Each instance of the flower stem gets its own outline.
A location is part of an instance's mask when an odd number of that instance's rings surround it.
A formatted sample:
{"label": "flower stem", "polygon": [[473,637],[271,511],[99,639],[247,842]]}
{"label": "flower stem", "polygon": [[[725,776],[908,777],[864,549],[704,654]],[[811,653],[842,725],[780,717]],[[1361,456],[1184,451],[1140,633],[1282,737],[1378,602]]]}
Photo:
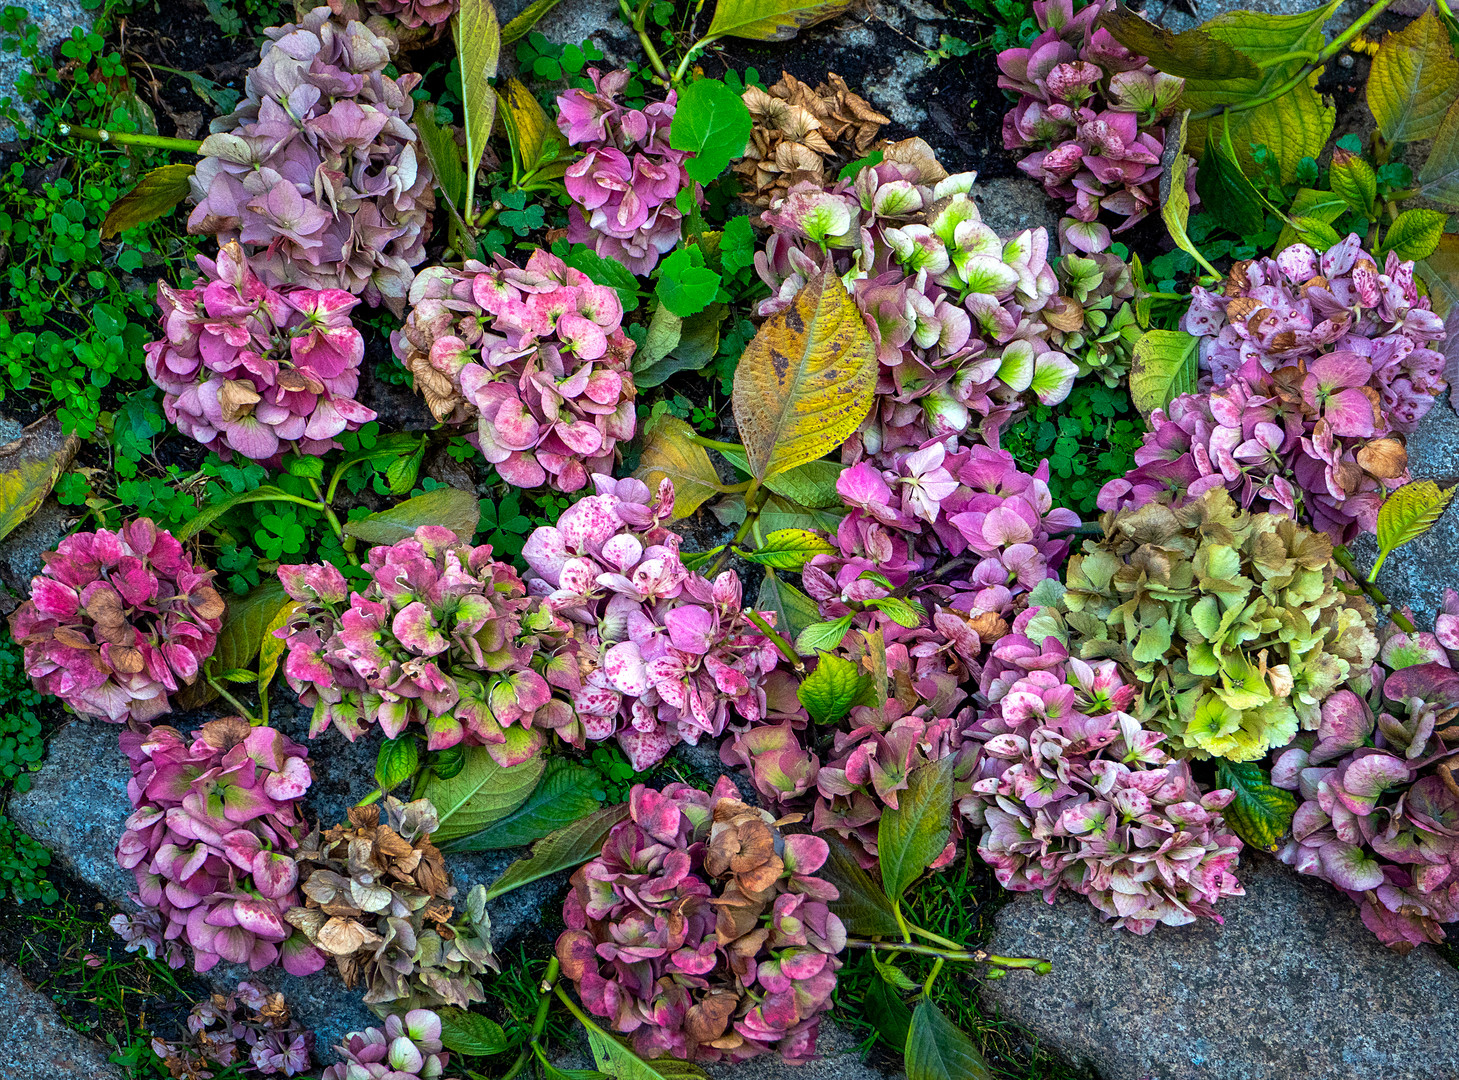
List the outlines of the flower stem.
{"label": "flower stem", "polygon": [[619,0],[620,11],[636,32],[642,47],[655,73],[666,87],[670,84],[670,75],[646,30],[646,23],[649,0],[642,0],[636,13],[631,9],[626,0]]}
{"label": "flower stem", "polygon": [[[316,496],[320,501],[319,505],[332,529],[344,548],[346,556],[352,565],[359,566],[359,560],[352,542],[353,538],[346,535],[340,522],[318,481],[310,476],[309,483]],[[334,485],[331,483],[330,498],[332,499]]]}
{"label": "flower stem", "polygon": [[539,989],[541,996],[531,1030],[531,1038],[535,1040],[540,1037],[545,1028],[551,997],[551,992],[555,987],[558,979],[560,968],[560,960],[554,955],[550,960]]}
{"label": "flower stem", "polygon": [[1049,974],[1052,970],[1052,962],[1046,959],[1034,957],[1007,957],[989,953],[984,949],[938,948],[912,943],[901,943],[851,938],[847,942],[847,948],[891,952],[903,952],[934,957],[939,962],[966,962],[987,964],[998,968],[1031,970],[1039,974]]}
{"label": "flower stem", "polygon": [[208,676],[207,681],[218,693],[238,711],[238,715],[248,720],[251,726],[259,726],[259,722],[251,714],[244,705],[216,680],[212,676]]}
{"label": "flower stem", "polygon": [[804,671],[804,664],[789,642],[781,635],[756,611],[746,608],[745,613],[754,624],[768,637],[781,653],[793,666],[797,672]]}
{"label": "flower stem", "polygon": [[178,152],[198,154],[202,145],[202,141],[114,131],[67,124],[62,124],[57,127],[60,134],[102,143],[126,146],[139,146]]}
{"label": "flower stem", "polygon": [[1392,603],[1373,581],[1365,579],[1356,566],[1351,554],[1344,545],[1336,545],[1333,552],[1334,559],[1350,576],[1374,603],[1387,610],[1391,619],[1399,628],[1408,633],[1416,632],[1416,627],[1409,618]]}
{"label": "flower stem", "polygon": [[710,449],[727,450],[742,454],[746,451],[743,444],[739,444],[714,440],[692,432],[688,436],[692,442]]}

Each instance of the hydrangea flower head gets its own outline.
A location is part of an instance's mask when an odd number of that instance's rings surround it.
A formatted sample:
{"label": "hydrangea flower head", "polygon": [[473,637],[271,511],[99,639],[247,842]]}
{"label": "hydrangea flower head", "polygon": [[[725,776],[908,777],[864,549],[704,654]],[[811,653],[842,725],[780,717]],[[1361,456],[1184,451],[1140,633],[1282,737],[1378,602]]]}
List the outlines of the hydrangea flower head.
{"label": "hydrangea flower head", "polygon": [[392,1014],[385,1019],[383,1028],[368,1028],[363,1032],[350,1033],[335,1049],[342,1060],[324,1070],[323,1080],[436,1080],[442,1078],[449,1060],[441,1039],[442,1025],[439,1015],[427,1009],[414,1009],[402,1014]]}
{"label": "hydrangea flower head", "polygon": [[216,993],[193,1007],[187,1019],[187,1034],[176,1043],[153,1037],[150,1048],[161,1058],[172,1076],[204,1079],[212,1076],[207,1066],[236,1067],[238,1076],[297,1076],[310,1070],[315,1035],[291,1016],[282,994],[272,993],[259,984],[243,981],[229,994]]}

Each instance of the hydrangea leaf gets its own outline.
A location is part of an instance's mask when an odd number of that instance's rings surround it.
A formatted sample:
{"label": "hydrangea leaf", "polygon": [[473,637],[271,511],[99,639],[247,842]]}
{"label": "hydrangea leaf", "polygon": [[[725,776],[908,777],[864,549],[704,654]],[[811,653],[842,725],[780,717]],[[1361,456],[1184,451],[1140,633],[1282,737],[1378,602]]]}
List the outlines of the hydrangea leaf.
{"label": "hydrangea leaf", "polygon": [[778,577],[772,568],[767,568],[755,605],[761,612],[772,612],[776,614],[775,626],[783,635],[794,641],[809,626],[820,619],[817,603],[799,589]]}
{"label": "hydrangea leaf", "polygon": [[[1302,222],[1310,228],[1313,221],[1330,224],[1349,211],[1348,203],[1338,194],[1310,188],[1300,188],[1287,212],[1293,222]],[[1285,224],[1274,250],[1280,251],[1299,241],[1298,230],[1291,224]]]}
{"label": "hydrangea leaf", "polygon": [[1377,529],[1379,556],[1369,580],[1374,578],[1383,561],[1393,550],[1421,536],[1432,527],[1453,499],[1456,488],[1442,489],[1432,480],[1408,483],[1389,495],[1379,510]]}
{"label": "hydrangea leaf", "polygon": [[1259,231],[1264,224],[1265,210],[1261,196],[1246,175],[1229,142],[1229,125],[1211,125],[1207,133],[1205,150],[1197,177],[1198,188],[1204,208],[1243,234]]}
{"label": "hydrangea leaf", "polygon": [[720,492],[723,487],[705,448],[692,440],[693,429],[683,420],[668,414],[661,414],[648,425],[639,465],[634,475],[648,484],[651,491],[666,477],[674,484],[675,498],[673,516],[676,520],[690,516],[707,500]]}
{"label": "hydrangea leaf", "polygon": [[763,41],[783,41],[792,39],[800,29],[836,16],[850,7],[851,0],[719,0],[706,39],[731,36]]}
{"label": "hydrangea leaf", "polygon": [[723,173],[733,159],[743,155],[750,137],[753,121],[739,93],[717,79],[700,79],[679,92],[668,138],[672,149],[691,152],[694,156],[684,161],[684,167],[692,179],[702,184],[710,183]]}
{"label": "hydrangea leaf", "polygon": [[1334,151],[1331,164],[1330,177],[1332,191],[1342,197],[1350,207],[1370,219],[1375,216],[1375,202],[1377,195],[1377,176],[1372,166],[1360,156],[1338,146]]}
{"label": "hydrangea leaf", "polygon": [[[794,502],[809,508],[818,509],[841,506],[842,500],[836,489],[836,481],[847,466],[825,459],[817,459],[766,479],[764,487]],[[744,473],[749,474],[750,468],[745,454],[732,450],[718,449],[721,454]]]}
{"label": "hydrangea leaf", "polygon": [[447,1050],[467,1056],[485,1056],[501,1053],[511,1048],[513,1044],[499,1024],[484,1015],[456,1007],[445,1007],[435,1010],[441,1024],[440,1040]]}
{"label": "hydrangea leaf", "polygon": [[498,96],[502,117],[513,151],[524,174],[532,172],[540,165],[557,157],[562,144],[556,127],[535,97],[518,78],[510,78]]}
{"label": "hydrangea leaf", "polygon": [[833,620],[817,622],[805,627],[797,637],[795,643],[796,651],[802,655],[810,655],[818,651],[833,649],[838,645],[850,628],[852,616],[848,614]]}
{"label": "hydrangea leaf", "polygon": [[561,0],[535,0],[501,28],[501,41],[503,45],[512,44],[525,37]]}
{"label": "hydrangea leaf", "polygon": [[1232,791],[1235,795],[1223,812],[1226,819],[1246,844],[1270,852],[1276,852],[1280,846],[1280,841],[1290,827],[1296,808],[1296,799],[1290,792],[1274,786],[1267,770],[1256,764],[1220,761],[1217,768],[1217,784]]}
{"label": "hydrangea leaf", "polygon": [[1400,31],[1386,35],[1373,58],[1366,86],[1366,99],[1384,139],[1390,144],[1430,138],[1436,134],[1446,112],[1459,95],[1459,60],[1455,59],[1448,32],[1431,7],[1419,18]]}
{"label": "hydrangea leaf", "polygon": [[874,347],[860,311],[837,275],[821,272],[811,279],[788,308],[767,319],[745,351],[735,373],[732,397],[733,411],[746,449],[751,475],[762,480],[821,457],[853,435],[871,410],[879,368]]}
{"label": "hydrangea leaf", "polygon": [[403,734],[396,738],[383,741],[378,752],[374,778],[383,792],[389,792],[415,774],[419,763],[419,744],[413,734]]}
{"label": "hydrangea leaf", "polygon": [[442,845],[443,850],[452,852],[502,850],[530,844],[595,812],[600,808],[601,780],[595,771],[559,758],[552,758],[540,781],[527,800],[514,811],[480,832]]}
{"label": "hydrangea leaf", "polygon": [[[233,598],[228,601],[224,624],[219,632],[214,653],[205,668],[205,672],[227,672],[252,669],[254,658],[258,656],[262,642],[280,609],[293,603],[276,578],[268,578],[242,598]],[[175,699],[185,709],[200,707],[217,697],[217,692],[202,675],[193,683],[183,688]]]}
{"label": "hydrangea leaf", "polygon": [[1162,154],[1159,199],[1162,219],[1176,245],[1189,254],[1211,274],[1219,276],[1192,241],[1187,232],[1190,209],[1190,201],[1186,186],[1190,160],[1186,150],[1188,112],[1184,112],[1168,126]]}
{"label": "hydrangea leaf", "polygon": [[189,195],[190,181],[196,166],[187,162],[162,166],[146,173],[133,189],[116,201],[107,213],[101,228],[101,237],[107,239],[135,227],[155,220],[169,213]]}
{"label": "hydrangea leaf", "polygon": [[1144,333],[1134,347],[1129,378],[1131,398],[1138,411],[1147,418],[1155,408],[1166,408],[1176,397],[1195,391],[1198,374],[1198,338],[1185,332],[1153,329]]}
{"label": "hydrangea leaf", "polygon": [[866,937],[882,935],[900,936],[900,927],[890,898],[860,864],[845,840],[832,831],[825,835],[829,848],[829,856],[818,874],[836,886],[840,894],[838,899],[829,903],[831,910],[841,919],[849,933]]}
{"label": "hydrangea leaf", "polygon": [[275,636],[275,632],[283,628],[298,606],[298,602],[290,600],[280,606],[267,626],[259,650],[259,659],[257,677],[257,682],[261,698],[266,697],[266,692],[276,672],[286,646],[285,638]]}
{"label": "hydrangea leaf", "polygon": [[872,683],[871,674],[863,672],[854,661],[823,651],[814,671],[803,680],[797,690],[797,697],[816,724],[835,724],[849,714],[853,706],[865,696]]}
{"label": "hydrangea leaf", "polygon": [[58,419],[49,417],[27,427],[19,438],[0,448],[0,537],[6,536],[35,513],[76,454],[80,444],[77,435],[65,433]]}
{"label": "hydrangea leaf", "polygon": [[[441,843],[477,832],[510,813],[527,800],[545,768],[546,758],[538,753],[511,767],[500,766],[485,746],[471,746],[464,751],[464,762],[462,770],[448,780],[429,774],[416,796],[430,799],[438,812],[440,825],[433,838]],[[531,737],[533,733],[515,725],[506,729],[507,744]]]}
{"label": "hydrangea leaf", "polygon": [[[1445,233],[1441,238],[1435,250],[1416,267],[1429,293],[1434,310],[1439,314],[1451,316],[1459,296],[1459,235]],[[1449,324],[1446,342],[1446,354],[1453,360],[1456,344],[1459,340],[1459,328]],[[1451,380],[1451,402],[1459,397],[1459,380]]]}
{"label": "hydrangea leaf", "polygon": [[907,889],[943,851],[948,839],[952,806],[954,756],[948,756],[914,769],[909,775],[906,789],[898,793],[898,806],[884,809],[878,825],[878,855],[884,889],[893,900],[899,899]]}
{"label": "hydrangea leaf", "polygon": [[486,896],[489,900],[552,874],[575,867],[601,854],[602,845],[610,829],[628,816],[628,805],[622,804],[601,809],[555,831],[533,845],[531,854],[514,862],[487,890]]}
{"label": "hydrangea leaf", "polygon": [[622,1041],[593,1024],[585,1024],[591,1052],[598,1069],[617,1080],[698,1080],[707,1076],[697,1065],[665,1055],[649,1061],[640,1057]]}
{"label": "hydrangea leaf", "polygon": [[1428,258],[1436,251],[1442,240],[1448,216],[1438,211],[1422,208],[1412,208],[1399,213],[1384,236],[1382,252],[1393,251],[1402,259],[1415,261]]}
{"label": "hydrangea leaf", "polygon": [[834,554],[839,550],[817,533],[810,530],[798,528],[777,529],[766,536],[764,543],[754,550],[741,553],[747,560],[781,570],[798,570],[813,557],[820,554]]}
{"label": "hydrangea leaf", "polygon": [[905,1063],[908,1080],[992,1080],[992,1073],[983,1057],[971,1040],[945,1016],[931,1000],[924,998],[913,1011],[905,1049]]}
{"label": "hydrangea leaf", "polygon": [[881,979],[870,984],[862,1002],[862,1008],[867,1018],[886,1042],[893,1047],[905,1047],[912,1014],[900,997],[888,983]]}
{"label": "hydrangea leaf", "polygon": [[495,120],[497,97],[490,81],[496,76],[500,58],[501,36],[497,15],[490,0],[462,0],[452,23],[460,70],[465,116],[466,152],[465,168],[469,189],[482,159]]}
{"label": "hydrangea leaf", "polygon": [[1449,209],[1459,209],[1459,102],[1448,109],[1432,142],[1429,155],[1419,173],[1417,193]]}
{"label": "hydrangea leaf", "polygon": [[451,487],[441,487],[398,504],[386,510],[343,524],[344,533],[371,544],[393,544],[413,536],[417,528],[423,525],[442,526],[451,530],[461,541],[469,541],[475,534],[480,518],[480,510],[477,497],[474,493]]}
{"label": "hydrangea leaf", "polygon": [[441,127],[434,118],[432,105],[428,102],[417,103],[412,119],[420,140],[420,147],[431,167],[437,186],[451,205],[460,213],[465,195],[466,179],[460,149],[451,132]]}
{"label": "hydrangea leaf", "polygon": [[1198,28],[1177,34],[1151,23],[1122,4],[1102,14],[1098,21],[1115,39],[1135,53],[1145,56],[1158,70],[1183,78],[1206,79],[1259,78],[1260,72],[1251,60],[1222,40]]}

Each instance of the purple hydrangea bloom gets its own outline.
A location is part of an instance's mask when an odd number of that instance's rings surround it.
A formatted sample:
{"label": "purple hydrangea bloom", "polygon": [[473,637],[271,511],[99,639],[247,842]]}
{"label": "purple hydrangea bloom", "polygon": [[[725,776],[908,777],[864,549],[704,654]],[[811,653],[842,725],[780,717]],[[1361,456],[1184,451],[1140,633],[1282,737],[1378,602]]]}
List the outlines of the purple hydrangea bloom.
{"label": "purple hydrangea bloom", "polygon": [[212,655],[226,606],[212,584],[213,571],[193,562],[173,535],[143,517],[114,532],[106,530],[70,534],[44,556],[45,569],[31,581],[31,596],[8,617],[13,639],[23,646],[25,669],[38,691],[58,697],[74,712],[115,722],[150,720],[170,711],[169,695],[195,681],[204,662]]}
{"label": "purple hydrangea bloom", "polygon": [[233,113],[215,120],[191,184],[195,208],[188,222],[189,232],[242,242],[254,269],[268,286],[301,285],[316,289],[341,289],[402,314],[414,267],[423,260],[434,196],[432,174],[410,123],[418,74],[384,75],[396,45],[358,21],[341,22],[322,5],[305,14],[300,23],[268,28],[259,62],[247,75],[244,99]]}
{"label": "purple hydrangea bloom", "polygon": [[185,940],[192,948],[195,971],[206,972],[221,961],[247,964],[254,972],[279,961],[290,974],[307,975],[323,967],[326,959],[286,922],[284,913],[299,902],[294,852],[305,830],[297,808],[312,780],[305,749],[271,727],[251,727],[245,719],[231,717],[204,723],[190,743],[175,728],[142,726],[122,733],[121,746],[133,767],[128,793],[134,809],[116,849],[117,862],[135,874],[140,902],[166,920],[163,941]]}
{"label": "purple hydrangea bloom", "polygon": [[558,97],[558,125],[570,145],[583,149],[583,157],[568,167],[563,179],[573,204],[569,211],[568,240],[591,245],[600,256],[622,263],[635,274],[646,275],[681,241],[683,216],[675,201],[682,190],[692,189],[695,200],[702,200],[702,190],[691,181],[683,164],[689,153],[669,147],[669,128],[675,113],[677,93],[671,89],[664,101],[651,103],[641,110],[629,109],[616,99],[630,79],[627,70],[616,70],[605,75],[595,68],[587,70],[594,90],[570,89]]}
{"label": "purple hydrangea bloom", "polygon": [[342,1060],[324,1070],[323,1080],[434,1080],[442,1076],[449,1059],[441,1041],[442,1027],[440,1017],[428,1009],[414,1009],[403,1015],[393,1014],[386,1018],[383,1029],[373,1027],[347,1035],[345,1041],[335,1048]]}
{"label": "purple hydrangea bloom", "polygon": [[739,1062],[773,1051],[794,1065],[813,1058],[821,1013],[830,1008],[847,931],[826,904],[840,897],[837,888],[814,875],[830,856],[827,841],[809,834],[782,834],[769,813],[740,803],[735,785],[722,776],[711,795],[679,783],[658,792],[638,784],[629,795],[630,818],[613,827],[599,856],[575,872],[563,912],[567,927],[555,946],[564,973],[575,985],[586,1009],[613,1030],[631,1036],[636,1052],[647,1058],[669,1055],[686,1060]]}
{"label": "purple hydrangea bloom", "polygon": [[411,310],[404,329],[392,335],[392,345],[438,420],[457,423],[477,418],[476,444],[505,480],[518,487],[531,488],[545,484],[569,493],[586,487],[590,474],[612,472],[619,442],[631,439],[636,431],[635,387],[628,367],[635,345],[622,329],[623,308],[615,290],[601,286],[541,248],[532,254],[524,270],[498,256],[494,266],[468,260],[462,269],[431,267],[419,274],[410,291]]}
{"label": "purple hydrangea bloom", "polygon": [[445,26],[459,8],[459,0],[367,0],[367,6],[371,9],[396,20],[405,27],[416,29],[426,27],[435,28],[437,34],[443,32]]}
{"label": "purple hydrangea bloom", "polygon": [[320,456],[341,445],[335,437],[376,418],[376,413],[356,400],[364,341],[348,315],[359,299],[340,289],[269,288],[255,275],[237,242],[224,243],[216,260],[197,257],[202,274],[191,289],[177,290],[159,282],[158,295],[165,337],[146,346],[148,376],[164,391],[163,413],[187,435],[228,460],[234,453],[278,465],[286,448]]}
{"label": "purple hydrangea bloom", "polygon": [[243,981],[230,995],[216,994],[194,1006],[188,1017],[186,1035],[176,1043],[153,1037],[150,1048],[161,1058],[173,1076],[203,1079],[213,1076],[207,1066],[236,1067],[238,1076],[301,1076],[311,1068],[314,1034],[291,1017],[282,994],[271,993],[259,984]]}

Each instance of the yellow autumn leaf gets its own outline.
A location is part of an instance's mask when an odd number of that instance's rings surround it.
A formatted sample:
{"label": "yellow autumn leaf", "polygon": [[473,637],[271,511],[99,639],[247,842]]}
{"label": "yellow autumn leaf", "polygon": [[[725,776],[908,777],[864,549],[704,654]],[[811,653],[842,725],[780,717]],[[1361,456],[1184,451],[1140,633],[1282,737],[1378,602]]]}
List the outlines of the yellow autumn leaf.
{"label": "yellow autumn leaf", "polygon": [[35,513],[77,451],[79,440],[74,434],[66,435],[56,417],[48,417],[24,429],[19,438],[0,447],[0,538],[6,536]]}
{"label": "yellow autumn leaf", "polygon": [[872,409],[878,370],[875,348],[857,306],[837,275],[820,273],[804,286],[791,306],[767,319],[744,352],[735,374],[731,404],[753,476],[761,480],[824,456],[855,433]]}
{"label": "yellow autumn leaf", "polygon": [[300,601],[286,600],[267,625],[260,644],[258,674],[258,685],[261,696],[265,693],[275,674],[286,645],[283,639],[274,636],[275,632],[283,628],[299,606]]}
{"label": "yellow autumn leaf", "polygon": [[[556,141],[557,129],[536,99],[516,77],[510,79],[498,94],[502,118],[522,172],[529,173],[546,158],[555,157],[558,145]],[[554,152],[548,156],[544,153],[549,145],[549,138],[554,139],[551,145]]]}
{"label": "yellow autumn leaf", "polygon": [[492,130],[496,107],[496,94],[489,82],[497,75],[501,46],[501,33],[495,9],[490,0],[463,0],[452,22],[459,63],[465,116],[466,152],[466,169],[469,191]]}
{"label": "yellow autumn leaf", "polygon": [[766,41],[783,41],[792,39],[800,29],[838,15],[850,7],[851,0],[718,0],[712,21],[705,40],[726,36]]}
{"label": "yellow autumn leaf", "polygon": [[1431,8],[1404,29],[1384,37],[1373,60],[1366,88],[1366,98],[1383,138],[1390,143],[1420,140],[1435,136],[1446,111],[1459,95],[1459,63],[1450,44],[1448,33]]}
{"label": "yellow autumn leaf", "polygon": [[673,483],[675,491],[673,519],[687,518],[706,501],[722,490],[722,485],[704,447],[691,440],[692,430],[684,420],[664,413],[654,420],[647,429],[639,466],[633,475],[648,485],[651,491],[655,491],[666,476]]}

